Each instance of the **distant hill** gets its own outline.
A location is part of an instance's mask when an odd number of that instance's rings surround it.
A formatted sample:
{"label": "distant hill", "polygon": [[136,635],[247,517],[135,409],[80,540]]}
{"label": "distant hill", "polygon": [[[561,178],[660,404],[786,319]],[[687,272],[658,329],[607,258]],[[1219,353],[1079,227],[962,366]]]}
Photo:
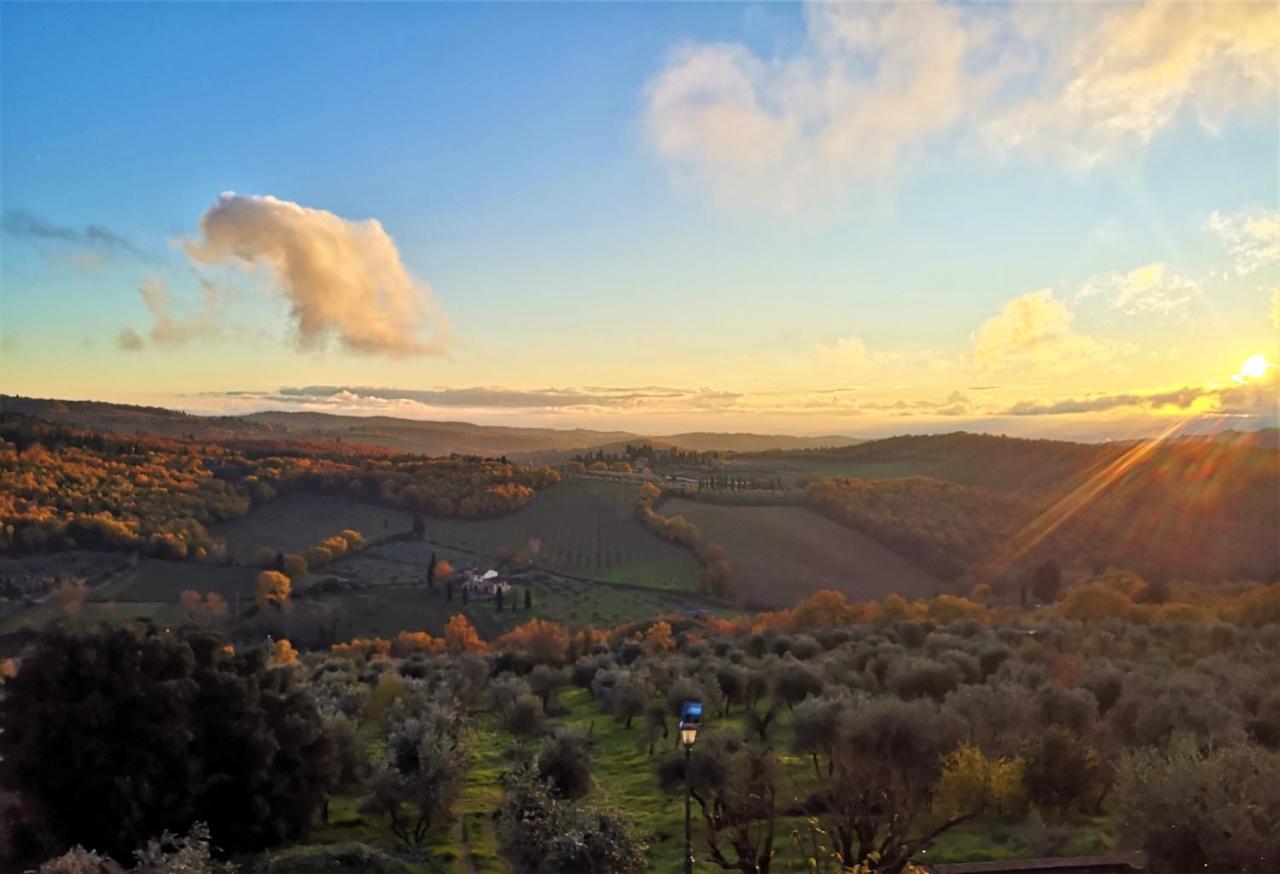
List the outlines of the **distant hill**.
{"label": "distant hill", "polygon": [[546,463],[562,462],[575,453],[645,442],[689,450],[751,452],[845,446],[857,443],[857,438],[841,436],[804,437],[742,433],[693,432],[668,436],[650,436],[624,431],[495,426],[456,421],[430,421],[381,416],[369,417],[293,411],[269,411],[237,416],[202,416],[161,408],[88,401],[69,401],[0,396],[0,410],[30,415],[56,423],[116,432],[144,432],[167,437],[206,440],[242,439],[259,437],[334,440],[380,447],[399,452],[444,455],[454,453],[487,456],[503,456]]}
{"label": "distant hill", "polygon": [[1182,437],[1159,442],[1141,441],[1088,444],[1019,439],[961,432],[932,436],[898,437],[827,451],[766,454],[809,485],[810,506],[928,562],[938,572],[987,566],[992,573],[1052,558],[1064,564],[1116,565],[1159,577],[1216,580],[1227,578],[1275,579],[1280,573],[1280,454],[1274,448],[1274,434]]}

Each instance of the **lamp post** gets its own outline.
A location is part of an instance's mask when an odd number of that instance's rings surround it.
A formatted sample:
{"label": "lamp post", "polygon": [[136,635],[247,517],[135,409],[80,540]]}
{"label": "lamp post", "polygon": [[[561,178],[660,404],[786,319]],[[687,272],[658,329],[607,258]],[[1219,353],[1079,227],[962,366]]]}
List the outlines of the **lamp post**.
{"label": "lamp post", "polygon": [[685,874],[693,874],[693,850],[691,828],[691,790],[690,767],[692,750],[702,720],[702,702],[698,700],[687,700],[683,702],[679,727],[681,740],[684,747],[685,759],[686,792],[685,805],[685,857],[684,868]]}

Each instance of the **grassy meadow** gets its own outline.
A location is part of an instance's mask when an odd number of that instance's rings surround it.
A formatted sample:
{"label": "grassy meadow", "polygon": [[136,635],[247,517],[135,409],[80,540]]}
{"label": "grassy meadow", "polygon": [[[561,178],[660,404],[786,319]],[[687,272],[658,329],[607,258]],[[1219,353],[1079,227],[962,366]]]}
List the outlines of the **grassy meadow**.
{"label": "grassy meadow", "polygon": [[274,551],[298,552],[348,528],[358,530],[370,541],[412,530],[412,514],[371,503],[340,497],[305,493],[284,496],[255,508],[243,517],[210,527],[210,534],[225,541],[228,552],[236,562],[251,562],[258,551],[264,548]]}
{"label": "grassy meadow", "polygon": [[927,596],[945,590],[945,584],[935,576],[862,533],[840,525],[803,506],[738,506],[678,498],[661,503],[660,512],[669,516],[680,515],[698,527],[707,538],[725,548],[733,567],[733,591],[743,602],[783,607],[822,589],[840,590],[852,600],[876,599],[895,592],[907,597]]}

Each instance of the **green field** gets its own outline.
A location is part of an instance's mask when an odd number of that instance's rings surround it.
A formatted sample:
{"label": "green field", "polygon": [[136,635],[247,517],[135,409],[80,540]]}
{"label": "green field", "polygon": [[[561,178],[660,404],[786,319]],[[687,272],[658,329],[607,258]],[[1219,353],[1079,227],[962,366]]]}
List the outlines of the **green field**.
{"label": "green field", "polygon": [[700,528],[704,536],[724,547],[733,566],[732,589],[735,596],[749,603],[784,607],[821,589],[836,589],[854,600],[876,599],[894,593],[913,598],[931,595],[947,589],[943,581],[864,534],[845,527],[801,506],[732,506],[679,498],[661,503],[660,513],[682,516]]}
{"label": "green field", "polygon": [[[731,612],[730,606],[707,601],[690,593],[582,580],[539,571],[513,578],[517,610],[496,612],[492,603],[476,602],[464,605],[459,594],[449,603],[440,585],[433,592],[425,587],[426,570],[432,554],[459,567],[471,564],[489,565],[474,555],[416,541],[398,541],[374,547],[336,563],[309,577],[300,592],[317,585],[317,593],[305,599],[332,610],[338,618],[341,638],[374,636],[391,637],[403,630],[440,633],[452,614],[465,614],[486,638],[499,634],[534,616],[573,625],[593,625],[601,628],[691,610],[709,610],[714,613]],[[320,594],[326,580],[335,581],[353,590]],[[523,610],[524,589],[532,591],[532,611]]]}
{"label": "green field", "polygon": [[91,592],[86,600],[94,602],[176,602],[183,590],[194,590],[203,594],[215,592],[231,603],[237,595],[248,604],[255,598],[258,569],[239,566],[215,566],[155,559],[146,559]]}
{"label": "green field", "polygon": [[412,529],[412,514],[369,503],[334,496],[307,494],[292,494],[255,508],[244,517],[214,526],[210,530],[211,535],[225,541],[229,552],[235,560],[242,562],[252,561],[256,551],[265,547],[274,551],[298,552],[348,528],[361,532],[367,540],[375,540],[392,534],[408,532]]}
{"label": "green field", "polygon": [[638,485],[571,477],[536,495],[529,505],[516,514],[489,520],[427,519],[427,537],[432,542],[494,556],[501,551],[530,555],[539,567],[559,573],[605,581],[668,589],[691,589],[699,566],[691,551],[655,538],[633,515]]}

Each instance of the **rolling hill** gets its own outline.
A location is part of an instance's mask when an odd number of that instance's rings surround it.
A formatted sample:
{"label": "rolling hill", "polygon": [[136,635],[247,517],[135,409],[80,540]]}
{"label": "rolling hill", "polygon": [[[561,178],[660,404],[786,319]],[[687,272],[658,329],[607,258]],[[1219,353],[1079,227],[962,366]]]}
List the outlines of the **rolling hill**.
{"label": "rolling hill", "polygon": [[632,432],[480,425],[458,421],[429,421],[381,416],[369,417],[298,411],[267,411],[237,416],[202,416],[161,408],[88,401],[65,401],[0,395],[0,411],[24,414],[59,424],[116,432],[144,432],[166,437],[205,440],[268,438],[336,440],[388,449],[397,452],[445,455],[453,453],[491,457],[504,456],[543,463],[561,462],[577,452],[644,442],[690,450],[752,452],[844,446],[858,442],[856,438],[838,435],[811,437],[769,434],[696,432],[656,437]]}

